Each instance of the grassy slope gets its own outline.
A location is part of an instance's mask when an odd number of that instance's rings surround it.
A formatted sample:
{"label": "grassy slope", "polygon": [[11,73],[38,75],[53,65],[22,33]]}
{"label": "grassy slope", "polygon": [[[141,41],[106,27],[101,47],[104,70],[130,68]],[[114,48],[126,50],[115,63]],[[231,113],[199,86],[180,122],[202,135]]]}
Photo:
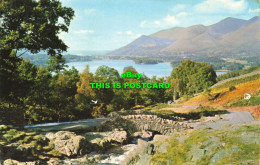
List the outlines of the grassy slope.
{"label": "grassy slope", "polygon": [[[158,152],[152,157],[153,164],[161,165],[168,164],[184,164],[182,163],[199,165],[206,164],[230,164],[228,163],[237,164],[242,164],[247,162],[250,164],[259,164],[259,144],[260,138],[259,125],[245,125],[237,128],[228,127],[217,130],[213,129],[201,129],[195,130],[189,133],[185,133],[184,132],[185,136],[177,135],[168,140],[169,144],[167,148],[167,152],[163,153]],[[187,138],[183,138],[186,136]]]}
{"label": "grassy slope", "polygon": [[[257,117],[259,117],[260,95],[260,73],[256,73],[258,74],[248,74],[248,76],[243,75],[242,77],[236,78],[231,78],[218,83],[218,85],[214,85],[209,93],[202,93],[199,95],[194,97],[183,103],[185,105],[197,105],[214,106],[216,107],[221,106],[229,107],[227,108],[234,107],[243,107],[247,106],[248,107],[253,107],[250,109],[245,109],[245,110],[253,112],[253,114]],[[244,100],[245,94],[250,94],[251,98],[248,100]],[[236,87],[232,89],[234,90],[230,90],[230,87]]]}
{"label": "grassy slope", "polygon": [[235,87],[235,89],[231,91],[229,89],[230,86],[225,87],[218,89],[216,88],[211,91],[209,95],[208,95],[204,93],[201,94],[188,100],[188,101],[183,104],[186,105],[199,105],[218,106],[229,106],[233,103],[239,100],[244,97],[246,93],[247,93],[253,96],[254,97],[258,95],[259,95],[260,87],[260,80],[255,80],[235,85],[230,85]]}
{"label": "grassy slope", "polygon": [[[225,106],[236,105],[232,103],[234,103],[244,98],[245,94],[247,93],[253,96],[250,100],[255,98],[253,97],[259,97],[260,87],[260,74],[257,74],[249,76],[240,78],[241,79],[235,79],[231,78],[229,81],[225,80],[225,83],[221,83],[219,84],[221,85],[215,86],[211,89],[211,92],[206,94],[205,92],[200,94],[200,95],[194,97],[183,103],[185,105],[198,105],[221,106]],[[254,101],[256,102],[252,102],[253,105],[260,105],[260,102]],[[230,89],[232,86],[236,88],[232,90],[230,90]]]}

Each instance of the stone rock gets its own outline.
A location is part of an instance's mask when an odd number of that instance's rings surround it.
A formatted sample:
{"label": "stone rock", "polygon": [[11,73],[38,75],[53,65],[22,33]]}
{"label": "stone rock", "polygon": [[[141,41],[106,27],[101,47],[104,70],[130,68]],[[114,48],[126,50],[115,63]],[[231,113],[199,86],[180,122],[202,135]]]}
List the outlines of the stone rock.
{"label": "stone rock", "polygon": [[[51,134],[45,137],[53,139],[54,144],[55,146],[55,150],[70,157],[74,157],[82,155],[86,152],[87,142],[85,138],[86,137],[76,135],[75,133],[67,131],[60,131],[55,134],[55,136]],[[54,136],[54,138],[52,137]]]}
{"label": "stone rock", "polygon": [[158,151],[158,152],[162,153],[166,153],[167,151],[167,146],[170,144],[167,142],[165,142],[159,146]]}
{"label": "stone rock", "polygon": [[91,141],[98,138],[101,139],[105,138],[106,137],[107,137],[109,132],[88,132],[86,133],[82,136],[87,137],[85,138],[89,141]]}
{"label": "stone rock", "polygon": [[18,163],[21,163],[19,161],[10,159],[8,159],[4,161],[3,164],[4,165],[18,165]]}
{"label": "stone rock", "polygon": [[153,155],[154,153],[154,145],[152,143],[148,143],[147,150],[147,154],[149,155]]}
{"label": "stone rock", "polygon": [[4,165],[40,165],[41,164],[40,161],[25,162],[20,162],[16,160],[10,159],[8,159],[4,161],[3,164]]}
{"label": "stone rock", "polygon": [[52,132],[48,133],[44,136],[47,138],[51,140],[55,139],[56,135],[55,137],[55,133],[50,133]]}
{"label": "stone rock", "polygon": [[154,142],[163,141],[164,141],[172,136],[160,135],[155,135],[153,139]]}
{"label": "stone rock", "polygon": [[216,163],[221,161],[225,156],[226,153],[225,150],[222,150],[218,151],[218,152],[214,154],[209,163],[211,165],[212,163],[212,165]]}
{"label": "stone rock", "polygon": [[116,112],[112,112],[108,114],[108,117],[114,118],[112,117],[118,117],[120,115]]}
{"label": "stone rock", "polygon": [[61,164],[60,160],[56,159],[51,159],[46,163],[49,165],[60,165]]}
{"label": "stone rock", "polygon": [[138,150],[139,154],[143,155],[144,154],[152,155],[154,152],[154,145],[145,141],[141,139],[138,139]]}
{"label": "stone rock", "polygon": [[117,142],[119,143],[123,143],[127,141],[127,132],[125,131],[114,131],[110,133],[109,133],[107,137],[107,138]]}
{"label": "stone rock", "polygon": [[197,151],[196,149],[196,153],[195,151],[192,157],[192,161],[194,161],[194,162],[200,159],[206,154],[206,150],[204,149],[198,149]]}
{"label": "stone rock", "polygon": [[141,137],[142,136],[142,132],[140,130],[139,132],[135,132],[133,135],[133,137]]}
{"label": "stone rock", "polygon": [[150,165],[151,163],[152,156],[147,154],[143,155],[135,164],[136,165]]}
{"label": "stone rock", "polygon": [[243,150],[241,149],[237,146],[232,146],[229,152],[228,151],[228,155],[231,156],[233,153],[240,152]]}
{"label": "stone rock", "polygon": [[146,153],[146,150],[148,146],[148,142],[141,139],[138,139],[137,144],[138,149],[139,153],[140,155],[141,153],[141,155]]}
{"label": "stone rock", "polygon": [[135,160],[139,159],[139,154],[137,150],[136,149],[129,152],[129,153],[125,158],[120,164],[121,165],[129,165],[131,161],[132,162],[135,162]]}

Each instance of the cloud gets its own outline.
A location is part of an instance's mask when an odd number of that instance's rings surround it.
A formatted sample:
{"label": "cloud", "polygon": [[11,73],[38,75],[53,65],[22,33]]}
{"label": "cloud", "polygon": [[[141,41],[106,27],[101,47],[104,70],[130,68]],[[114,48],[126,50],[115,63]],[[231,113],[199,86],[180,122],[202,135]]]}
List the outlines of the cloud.
{"label": "cloud", "polygon": [[137,34],[133,37],[136,38],[138,38],[142,36],[142,34]]}
{"label": "cloud", "polygon": [[168,14],[168,15],[161,19],[162,20],[148,21],[143,21],[140,23],[140,27],[143,28],[165,28],[170,26],[177,25],[180,23],[178,19],[175,16],[171,15]]}
{"label": "cloud", "polygon": [[123,32],[122,31],[116,32],[117,34],[124,38],[130,39],[128,38],[135,39],[139,37],[143,35],[141,34],[137,34],[130,30]]}
{"label": "cloud", "polygon": [[194,6],[194,11],[198,13],[217,13],[215,14],[224,13],[240,13],[246,10],[248,6],[248,3],[244,0],[237,0],[239,1],[231,0],[206,0]]}
{"label": "cloud", "polygon": [[175,12],[178,12],[184,10],[186,7],[186,5],[182,4],[178,4],[174,6],[171,10]]}
{"label": "cloud", "polygon": [[94,9],[85,9],[84,12],[84,14],[88,16],[92,14],[97,10]]}
{"label": "cloud", "polygon": [[176,15],[178,17],[183,17],[188,15],[189,14],[185,12],[181,12]]}
{"label": "cloud", "polygon": [[134,36],[134,35],[133,31],[129,30],[128,31],[122,32],[123,31],[115,32],[119,35],[124,35],[127,36],[125,35],[130,36]]}
{"label": "cloud", "polygon": [[163,20],[164,22],[170,25],[175,25],[179,24],[179,21],[176,19],[177,18],[171,15],[167,15]]}
{"label": "cloud", "polygon": [[129,35],[133,35],[133,33],[130,29],[129,31],[126,31],[125,34]]}
{"label": "cloud", "polygon": [[260,13],[260,8],[255,9],[251,9],[250,7],[249,12],[250,13]]}
{"label": "cloud", "polygon": [[157,25],[160,25],[161,23],[161,22],[157,20],[153,22]]}
{"label": "cloud", "polygon": [[75,34],[89,34],[94,33],[94,30],[77,30],[79,31],[74,31]]}

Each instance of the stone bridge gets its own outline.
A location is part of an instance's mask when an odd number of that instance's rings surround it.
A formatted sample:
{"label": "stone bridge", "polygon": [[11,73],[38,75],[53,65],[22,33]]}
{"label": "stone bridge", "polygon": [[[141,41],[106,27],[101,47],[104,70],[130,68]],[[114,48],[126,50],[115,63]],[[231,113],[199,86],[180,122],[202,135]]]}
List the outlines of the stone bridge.
{"label": "stone bridge", "polygon": [[141,114],[137,115],[131,115],[121,116],[121,118],[126,119],[131,121],[135,124],[137,129],[141,131],[143,130],[148,131],[155,131],[161,133],[159,134],[167,135],[171,135],[182,130],[191,129],[192,129],[189,125],[184,122],[176,121],[175,121],[171,119],[166,119],[159,117],[156,115],[144,115]]}

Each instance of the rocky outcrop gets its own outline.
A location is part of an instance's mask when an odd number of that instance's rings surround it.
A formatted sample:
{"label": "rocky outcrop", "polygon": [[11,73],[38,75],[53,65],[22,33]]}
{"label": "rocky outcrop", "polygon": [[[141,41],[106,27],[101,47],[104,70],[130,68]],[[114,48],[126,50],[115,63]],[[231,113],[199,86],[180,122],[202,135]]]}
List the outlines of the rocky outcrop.
{"label": "rocky outcrop", "polygon": [[50,133],[46,134],[46,137],[51,140],[52,140],[55,146],[55,150],[70,157],[73,157],[80,156],[86,153],[87,143],[85,137],[74,134],[76,133],[65,131],[60,131],[56,133]]}
{"label": "rocky outcrop", "polygon": [[124,119],[129,120],[135,124],[137,129],[143,131],[141,130],[150,131],[155,131],[160,133],[161,134],[166,135],[170,135],[174,134],[177,131],[189,129],[191,129],[191,127],[187,124],[184,122],[175,121],[171,119],[166,119],[159,117],[155,115],[143,115],[139,114],[141,115],[134,115],[120,116]]}
{"label": "rocky outcrop", "polygon": [[125,131],[114,131],[110,133],[109,133],[107,138],[122,144],[123,143],[127,141],[127,132]]}
{"label": "rocky outcrop", "polygon": [[138,139],[138,144],[137,142],[138,146],[138,152],[140,155],[145,154],[147,154],[152,155],[154,152],[154,146],[153,144],[148,142],[141,139]]}
{"label": "rocky outcrop", "polygon": [[38,165],[42,164],[38,159],[38,161],[24,162],[20,162],[16,160],[10,159],[8,159],[4,161],[3,164],[4,165]]}
{"label": "rocky outcrop", "polygon": [[[145,141],[141,139],[138,139],[137,148],[129,153],[125,159],[125,160],[120,163],[120,165],[129,165],[133,164],[138,165],[151,164],[149,163],[151,159],[154,152],[155,147],[153,143]],[[140,159],[141,158],[143,159]]]}
{"label": "rocky outcrop", "polygon": [[116,128],[116,130],[108,132],[89,132],[84,134],[84,135],[87,139],[89,141],[92,143],[98,144],[100,146],[104,146],[105,143],[118,143],[122,144],[127,142],[128,140],[128,136],[127,132],[122,130],[117,130]]}
{"label": "rocky outcrop", "polygon": [[164,141],[170,138],[172,136],[160,135],[155,135],[153,139],[153,142],[157,142]]}

